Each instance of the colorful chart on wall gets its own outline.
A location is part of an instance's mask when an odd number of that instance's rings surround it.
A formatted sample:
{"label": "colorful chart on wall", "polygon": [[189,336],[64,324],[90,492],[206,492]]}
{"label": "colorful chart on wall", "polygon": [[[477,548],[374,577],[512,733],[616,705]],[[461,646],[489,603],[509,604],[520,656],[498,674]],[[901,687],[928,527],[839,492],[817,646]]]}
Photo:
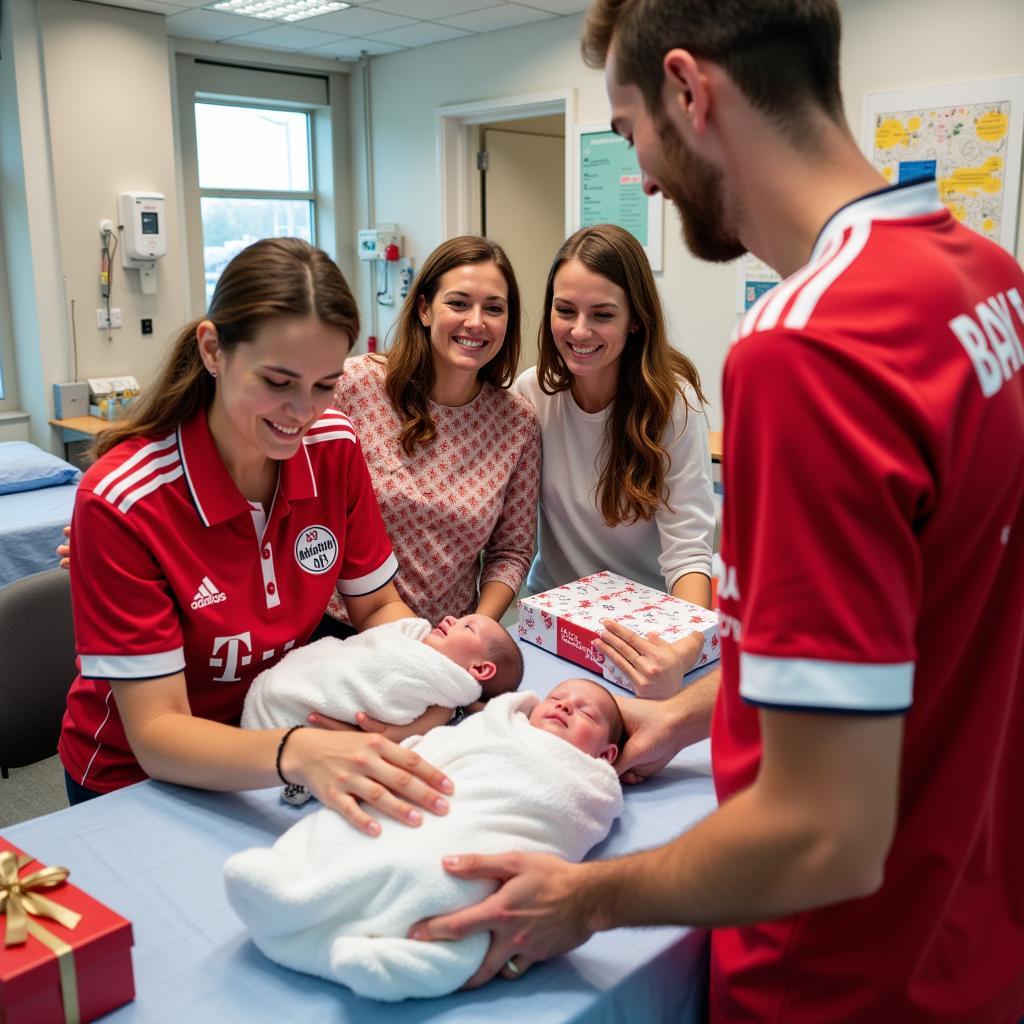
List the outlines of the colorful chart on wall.
{"label": "colorful chart on wall", "polygon": [[935,176],[940,198],[958,220],[1013,253],[1015,249],[1020,183],[1022,142],[1024,138],[1024,76],[955,84],[895,92],[868,94],[864,100],[863,151],[891,184]]}
{"label": "colorful chart on wall", "polygon": [[629,231],[643,246],[654,271],[662,270],[663,196],[648,197],[643,191],[641,174],[635,152],[623,138],[608,128],[607,124],[574,126],[574,198],[573,207],[574,229],[601,223],[614,223]]}

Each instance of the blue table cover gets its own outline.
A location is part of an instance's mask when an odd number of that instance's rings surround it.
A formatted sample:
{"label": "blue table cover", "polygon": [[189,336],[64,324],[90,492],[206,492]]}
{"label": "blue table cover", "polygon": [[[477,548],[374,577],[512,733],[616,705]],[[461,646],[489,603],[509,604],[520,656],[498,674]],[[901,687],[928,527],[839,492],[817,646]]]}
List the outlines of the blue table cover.
{"label": "blue table cover", "polygon": [[[293,1021],[327,1021],[333,1024],[402,1024],[425,1021],[464,1024],[481,1022],[679,1024],[700,1020],[706,986],[706,933],[675,926],[602,932],[565,957],[534,966],[516,983],[498,979],[479,990],[431,1000],[384,1004],[358,997],[341,986],[277,966],[257,951],[225,899],[221,865],[231,853],[255,845],[267,845],[316,804],[297,809],[281,802],[277,788],[227,795],[149,781],[8,829],[4,836],[43,862],[69,867],[72,881],[133,922],[136,1000],[105,1018],[110,1024]],[[620,855],[666,842],[715,808],[707,741],[685,750],[658,776],[639,786],[626,787],[625,811],[608,837],[589,858]],[[521,641],[526,664],[525,687],[544,695],[563,678],[591,674]]]}

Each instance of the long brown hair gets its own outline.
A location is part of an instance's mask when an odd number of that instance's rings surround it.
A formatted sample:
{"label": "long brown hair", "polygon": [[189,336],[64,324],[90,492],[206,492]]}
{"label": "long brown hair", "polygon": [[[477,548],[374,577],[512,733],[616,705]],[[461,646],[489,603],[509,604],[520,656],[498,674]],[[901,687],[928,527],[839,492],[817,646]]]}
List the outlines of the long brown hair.
{"label": "long brown hair", "polygon": [[468,264],[493,263],[504,276],[508,290],[508,319],[503,345],[495,357],[478,371],[478,379],[503,388],[509,387],[514,380],[519,359],[521,343],[520,293],[512,266],[504,251],[497,243],[479,236],[460,236],[442,243],[427,257],[406,298],[396,322],[395,339],[386,354],[387,368],[385,386],[392,405],[402,418],[401,445],[407,455],[412,455],[417,444],[429,444],[437,434],[427,401],[436,379],[429,329],[421,323],[419,311],[420,296],[430,306],[438,290],[442,276],[456,267]]}
{"label": "long brown hair", "polygon": [[677,395],[683,397],[687,418],[689,408],[681,381],[689,382],[702,406],[706,402],[694,362],[669,346],[661,303],[647,258],[638,240],[617,225],[604,224],[580,229],[563,242],[550,268],[545,291],[544,315],[539,331],[538,379],[542,390],[551,395],[569,388],[573,377],[554,342],[550,321],[556,272],[572,259],[622,288],[629,300],[631,321],[637,328],[630,331],[622,352],[616,392],[606,422],[600,457],[601,467],[597,487],[597,505],[608,527],[650,519],[661,504],[668,508],[666,477],[670,458],[662,443]]}
{"label": "long brown hair", "polygon": [[195,329],[204,318],[216,326],[220,347],[228,353],[236,346],[251,341],[257,330],[274,317],[314,317],[349,334],[350,344],[359,334],[359,316],[355,300],[337,265],[322,251],[297,238],[272,238],[255,242],[236,255],[225,268],[218,281],[206,316],[187,325],[178,335],[157,376],[131,407],[129,415],[98,435],[92,455],[99,458],[117,444],[138,435],[166,435],[212,401],[216,385],[202,363]]}

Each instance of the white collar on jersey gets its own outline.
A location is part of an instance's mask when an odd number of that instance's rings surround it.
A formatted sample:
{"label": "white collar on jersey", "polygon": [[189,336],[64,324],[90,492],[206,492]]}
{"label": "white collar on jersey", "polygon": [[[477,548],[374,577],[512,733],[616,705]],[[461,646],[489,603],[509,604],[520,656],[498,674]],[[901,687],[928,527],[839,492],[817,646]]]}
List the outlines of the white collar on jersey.
{"label": "white collar on jersey", "polygon": [[854,200],[836,211],[821,230],[813,248],[809,263],[815,262],[828,242],[849,227],[874,221],[910,218],[943,211],[944,207],[939,199],[935,179],[928,179],[921,181],[887,187]]}

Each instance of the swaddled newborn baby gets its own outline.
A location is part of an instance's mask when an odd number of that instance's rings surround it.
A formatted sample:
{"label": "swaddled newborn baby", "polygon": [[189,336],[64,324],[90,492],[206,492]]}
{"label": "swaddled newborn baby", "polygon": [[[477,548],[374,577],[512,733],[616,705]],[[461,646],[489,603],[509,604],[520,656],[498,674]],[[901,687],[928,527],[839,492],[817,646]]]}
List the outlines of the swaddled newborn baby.
{"label": "swaddled newborn baby", "polygon": [[274,728],[303,723],[311,710],[354,725],[359,710],[382,722],[401,727],[413,722],[433,705],[453,709],[517,689],[523,676],[523,660],[516,641],[494,619],[474,613],[457,619],[449,615],[432,629],[428,620],[406,618],[372,628],[344,640],[328,637],[294,650],[254,680],[246,697],[240,724],[246,728]]}
{"label": "swaddled newborn baby", "polygon": [[453,780],[455,789],[447,816],[426,816],[416,831],[385,818],[378,838],[359,831],[333,810],[322,808],[294,825],[269,848],[251,849],[232,856],[225,865],[226,894],[260,950],[276,963],[343,983],[361,995],[388,1001],[448,994],[463,985],[481,965],[490,940],[486,933],[453,942],[423,943],[405,938],[415,922],[474,904],[496,889],[495,881],[459,879],[443,870],[441,857],[458,852],[500,853],[511,849],[552,853],[577,861],[605,837],[622,809],[621,787],[611,763],[617,755],[624,725],[611,694],[588,679],[560,682],[544,701],[529,692],[502,695],[459,726],[440,728],[405,742]]}

